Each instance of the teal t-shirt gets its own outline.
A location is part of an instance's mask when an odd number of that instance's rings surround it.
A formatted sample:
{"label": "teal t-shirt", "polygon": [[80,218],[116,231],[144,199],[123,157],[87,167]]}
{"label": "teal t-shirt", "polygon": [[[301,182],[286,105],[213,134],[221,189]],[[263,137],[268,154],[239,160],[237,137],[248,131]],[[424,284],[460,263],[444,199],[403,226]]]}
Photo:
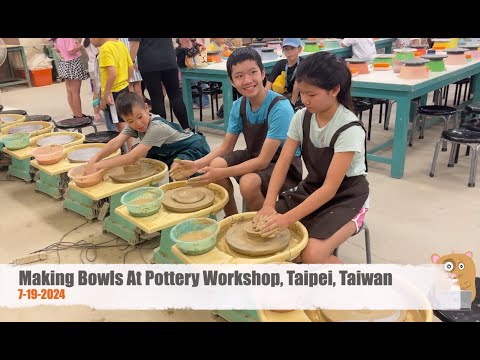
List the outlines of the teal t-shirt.
{"label": "teal t-shirt", "polygon": [[[266,138],[280,140],[282,147],[287,137],[287,133],[294,113],[292,106],[288,100],[282,100],[275,104],[270,112],[268,122],[268,129]],[[250,102],[247,98],[246,114],[248,122],[252,124],[260,124],[267,120],[267,115],[268,109],[272,101],[279,95],[269,89],[261,107],[255,111],[251,110]],[[237,135],[243,132],[243,126],[240,114],[240,106],[242,98],[238,98],[233,104],[229,119],[229,122],[227,132]],[[296,155],[300,157],[300,149],[297,149]]]}

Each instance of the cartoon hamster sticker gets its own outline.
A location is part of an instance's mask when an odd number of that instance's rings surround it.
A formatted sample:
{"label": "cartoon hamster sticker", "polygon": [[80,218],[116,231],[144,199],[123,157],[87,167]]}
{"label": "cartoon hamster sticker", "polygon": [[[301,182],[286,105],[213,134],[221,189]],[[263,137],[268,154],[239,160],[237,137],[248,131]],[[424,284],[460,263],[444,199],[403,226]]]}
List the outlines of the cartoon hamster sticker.
{"label": "cartoon hamster sticker", "polygon": [[443,264],[445,270],[449,272],[451,278],[457,279],[457,282],[461,290],[468,290],[472,291],[472,303],[476,296],[476,289],[475,285],[476,269],[473,260],[473,253],[469,251],[464,254],[454,254],[454,253],[442,256],[435,254],[431,255],[432,262],[436,264]]}

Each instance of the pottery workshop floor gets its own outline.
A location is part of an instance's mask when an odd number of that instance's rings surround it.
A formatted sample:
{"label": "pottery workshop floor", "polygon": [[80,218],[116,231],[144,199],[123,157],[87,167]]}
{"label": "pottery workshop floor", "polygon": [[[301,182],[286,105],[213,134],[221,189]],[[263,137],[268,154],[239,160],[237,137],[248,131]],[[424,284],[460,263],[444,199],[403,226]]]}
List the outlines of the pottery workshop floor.
{"label": "pottery workshop floor", "polygon": [[[458,164],[453,168],[447,168],[448,153],[440,153],[435,178],[428,177],[435,143],[443,127],[439,124],[427,130],[423,140],[416,139],[413,148],[408,148],[404,178],[400,179],[391,179],[389,166],[370,161],[368,178],[371,192],[370,209],[366,217],[371,233],[373,263],[420,264],[430,263],[432,253],[443,255],[448,253],[472,251],[476,260],[480,257],[478,210],[480,206],[480,184],[475,188],[467,188],[467,183],[470,159],[465,157],[463,151]],[[0,263],[10,263],[15,259],[59,241],[74,242],[81,240],[94,243],[110,241],[107,245],[115,246],[87,252],[77,248],[58,252],[50,251],[44,263],[78,264],[82,263],[111,264],[125,263],[136,264],[150,261],[153,248],[158,244],[148,243],[135,248],[110,234],[102,234],[100,221],[88,223],[80,215],[62,210],[62,203],[34,190],[34,185],[18,180],[6,181],[6,171],[0,171]],[[44,306],[24,309],[0,309],[0,321],[223,321],[212,316],[209,311],[99,311],[80,306],[64,307]],[[0,100],[5,107],[24,109],[30,114],[49,114],[55,119],[71,117],[63,82],[48,86],[36,88],[19,87],[3,89]],[[347,263],[365,263],[364,237],[363,232],[349,240],[339,248],[339,256]],[[375,106],[372,136],[369,147],[383,142],[392,135],[392,130],[385,131],[378,121],[378,106]],[[82,87],[82,100],[84,113],[92,114],[90,84],[85,80]],[[211,148],[218,146],[224,137],[221,131],[202,129]],[[235,197],[240,208],[241,198],[237,185]],[[236,147],[244,147],[244,141],[242,137]],[[210,109],[206,109],[204,116],[210,116]],[[477,276],[480,275],[480,266],[477,266]],[[391,130],[395,124],[392,116]],[[98,130],[106,130],[103,124]]]}

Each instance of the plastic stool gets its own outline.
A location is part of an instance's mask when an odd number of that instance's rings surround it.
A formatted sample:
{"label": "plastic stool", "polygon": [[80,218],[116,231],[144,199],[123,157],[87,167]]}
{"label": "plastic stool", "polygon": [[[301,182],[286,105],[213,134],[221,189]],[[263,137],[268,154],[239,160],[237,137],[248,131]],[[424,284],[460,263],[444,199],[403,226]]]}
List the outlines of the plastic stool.
{"label": "plastic stool", "polygon": [[[455,108],[449,106],[435,105],[429,105],[425,106],[420,106],[417,108],[410,134],[409,146],[413,146],[413,137],[417,126],[417,122],[421,119],[421,127],[420,132],[419,139],[423,139],[426,119],[427,116],[436,116],[441,117],[444,121],[444,130],[448,130],[448,122],[452,115],[457,115],[457,112]],[[444,146],[442,147],[442,151],[446,151],[446,141]]]}
{"label": "plastic stool", "polygon": [[52,117],[48,115],[29,115],[25,117],[25,122],[34,121],[44,121],[48,122],[52,121]]}
{"label": "plastic stool", "polygon": [[460,144],[464,144],[471,148],[473,153],[471,158],[470,173],[468,184],[468,187],[475,187],[475,182],[477,163],[478,154],[480,147],[480,132],[470,130],[463,128],[444,130],[441,136],[437,141],[431,167],[430,177],[434,177],[435,169],[439,151],[440,143],[447,142],[452,142],[453,146],[452,147],[448,164],[448,167],[454,167],[455,154]]}
{"label": "plastic stool", "polygon": [[[370,238],[370,234],[369,229],[365,221],[364,221],[361,229],[360,230],[360,231],[364,230],[365,236],[365,244],[366,258],[367,264],[371,264],[371,257]],[[334,250],[333,254],[336,256],[338,256],[338,248]]]}
{"label": "plastic stool", "polygon": [[81,133],[82,133],[82,129],[86,127],[91,126],[94,128],[95,133],[97,133],[97,129],[95,124],[93,122],[93,118],[91,117],[83,117],[79,118],[71,118],[58,121],[52,120],[54,122],[55,126],[55,131],[58,131],[58,129],[65,130],[69,130],[71,129],[76,130]]}
{"label": "plastic stool", "polygon": [[23,110],[7,110],[3,111],[0,111],[0,114],[14,114],[26,116],[27,115],[27,111]]}

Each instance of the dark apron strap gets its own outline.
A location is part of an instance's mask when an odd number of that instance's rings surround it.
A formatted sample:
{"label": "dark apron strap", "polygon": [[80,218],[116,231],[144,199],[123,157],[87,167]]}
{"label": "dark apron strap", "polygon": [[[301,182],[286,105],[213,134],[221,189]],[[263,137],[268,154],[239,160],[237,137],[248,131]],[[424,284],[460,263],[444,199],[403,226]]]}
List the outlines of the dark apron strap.
{"label": "dark apron strap", "polygon": [[[243,123],[247,121],[246,112],[246,100],[247,100],[245,96],[243,96],[241,101],[240,110],[240,115]],[[273,99],[273,100],[270,104],[267,113],[266,119],[268,122],[268,117],[274,105],[279,101],[283,100],[287,100],[287,98],[281,95],[280,95]]]}
{"label": "dark apron strap", "polygon": [[[343,131],[353,126],[360,126],[364,131],[366,135],[365,129],[360,121],[353,121],[351,122],[346,124],[341,127],[336,131],[331,140],[329,146],[333,148],[338,138]],[[365,160],[366,172],[368,172],[367,151],[367,143],[366,136],[365,137],[365,142],[364,140],[365,150]]]}

